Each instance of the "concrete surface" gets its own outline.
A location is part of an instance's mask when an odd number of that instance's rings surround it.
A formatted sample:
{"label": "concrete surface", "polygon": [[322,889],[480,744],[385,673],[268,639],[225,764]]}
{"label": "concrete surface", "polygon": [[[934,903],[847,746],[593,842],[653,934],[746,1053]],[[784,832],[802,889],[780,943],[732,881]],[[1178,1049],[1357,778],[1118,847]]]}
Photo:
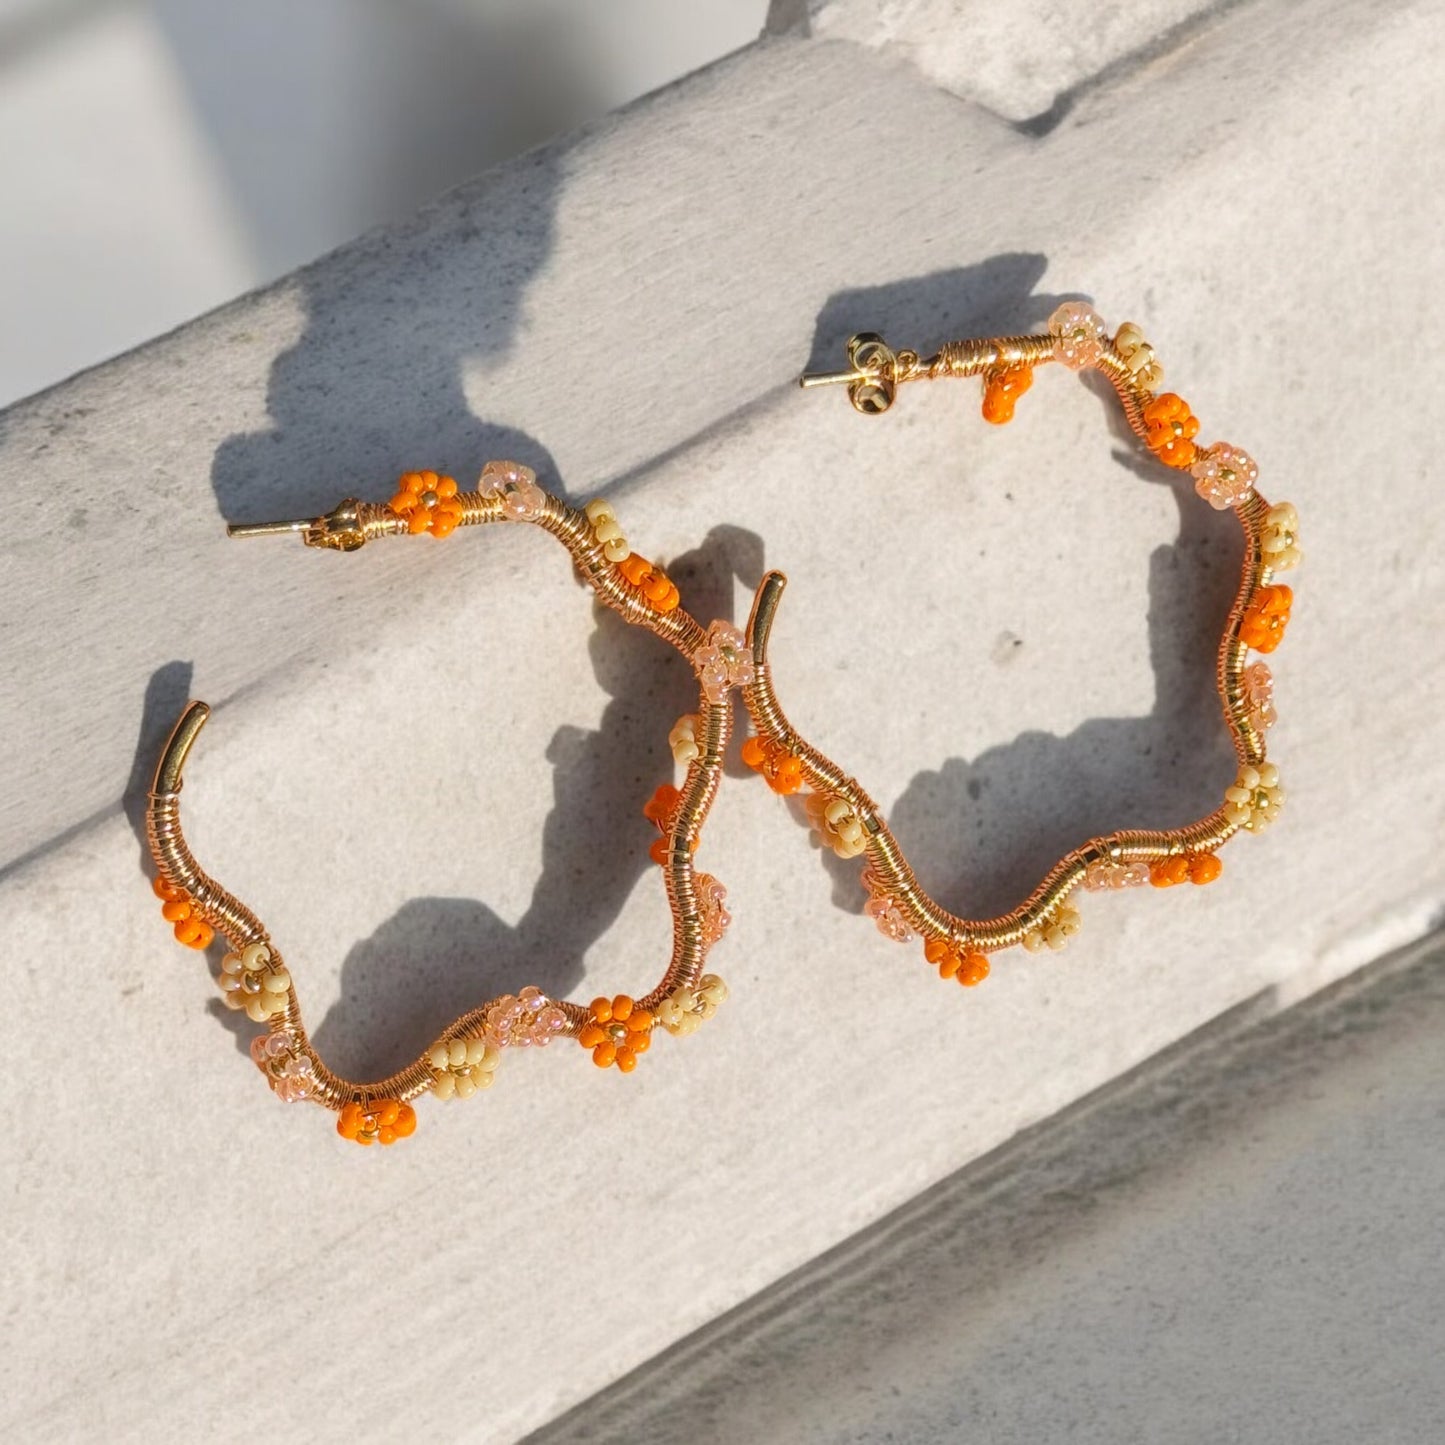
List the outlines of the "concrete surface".
{"label": "concrete surface", "polygon": [[1007,5],[981,4],[974,0],[888,0],[864,5],[852,0],[775,0],[774,21],[780,27],[802,19],[814,37],[852,40],[904,60],[948,92],[983,107],[1026,130],[1041,131],[1057,123],[1086,87],[1098,85],[1156,55],[1176,52],[1230,10],[1238,0],[1114,0],[1110,4],[1082,7],[1073,0],[1014,0]]}
{"label": "concrete surface", "polygon": [[933,1445],[937,1442],[1217,1445],[1408,1445],[1445,1438],[1445,1268],[1440,1203],[1445,1187],[1445,939],[1438,935],[1282,1014],[1264,1018],[1272,1001],[1259,999],[939,1185],[528,1439],[534,1445],[601,1440],[751,1445]]}
{"label": "concrete surface", "polygon": [[[1445,902],[1445,786],[1438,723],[1445,697],[1445,536],[1428,399],[1445,376],[1445,106],[1435,74],[1442,6],[1294,5],[1256,0],[1090,88],[1051,130],[1024,132],[866,44],[776,37],[582,134],[495,171],[399,227],[0,417],[0,640],[8,683],[0,703],[0,946],[12,992],[0,1329],[9,1376],[0,1429],[29,1439],[415,1435],[507,1441],[538,1427],[947,1176],[1262,991],[1297,999],[1427,930]],[[739,614],[765,565],[792,577],[772,643],[780,697],[802,727],[877,797],[927,885],[949,906],[985,910],[1023,895],[1057,856],[1091,832],[1198,817],[1234,774],[1212,687],[1212,655],[1237,566],[1228,523],[1120,445],[1096,396],[1063,375],[1042,376],[1010,429],[985,429],[972,387],[921,389],[874,422],[791,382],[861,327],[905,345],[1040,323],[1062,293],[1141,324],[1211,433],[1249,447],[1271,494],[1300,506],[1306,555],[1290,637],[1275,659],[1281,721],[1270,740],[1291,796],[1279,827],[1230,847],[1217,886],[1084,901],[1084,932],[1066,956],[1001,958],[988,985],[964,995],[866,924],[855,874],[823,867],[787,806],[746,775],[723,790],[699,858],[729,886],[737,923],[715,961],[734,995],[713,1025],[628,1076],[599,1076],[579,1049],[512,1061],[485,1099],[424,1108],[417,1137],[377,1159],[337,1141],[325,1116],[269,1099],[222,1016],[204,962],[177,949],[157,915],[134,822],[153,751],[188,693],[217,706],[187,779],[187,818],[199,857],[262,916],[286,952],[319,1044],[342,1069],[384,1069],[481,996],[530,983],[580,999],[653,977],[666,922],[639,807],[670,768],[664,738],[691,691],[679,665],[591,610],[549,539],[513,530],[323,557],[283,543],[227,543],[223,521],[315,514],[350,492],[384,498],[403,466],[438,465],[470,479],[488,456],[520,455],[571,497],[610,493],[637,548],[666,561],[698,615]],[[263,1390],[234,1385],[237,1342],[266,1348]]]}

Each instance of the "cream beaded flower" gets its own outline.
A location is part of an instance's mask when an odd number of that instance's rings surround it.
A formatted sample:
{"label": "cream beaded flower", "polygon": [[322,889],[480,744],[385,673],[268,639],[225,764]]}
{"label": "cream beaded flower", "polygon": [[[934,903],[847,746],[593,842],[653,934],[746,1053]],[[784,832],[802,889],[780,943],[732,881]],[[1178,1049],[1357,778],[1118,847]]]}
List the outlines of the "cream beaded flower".
{"label": "cream beaded flower", "polygon": [[1267,514],[1260,542],[1265,564],[1276,571],[1293,569],[1302,559],[1304,554],[1298,544],[1299,519],[1295,507],[1286,501],[1273,505]]}
{"label": "cream beaded flower", "polygon": [[240,951],[226,954],[221,964],[222,971],[218,980],[226,1006],[233,1010],[244,1010],[250,1019],[259,1023],[286,1010],[291,982],[289,972],[283,967],[273,967],[271,950],[263,943],[255,942]]}
{"label": "cream beaded flower", "polygon": [[812,827],[822,842],[832,849],[838,856],[846,859],[856,857],[864,851],[867,841],[867,835],[861,820],[854,812],[851,804],[837,795],[813,793],[808,795],[805,801],[805,809]]}
{"label": "cream beaded flower", "polygon": [[1273,764],[1265,762],[1257,766],[1245,765],[1240,768],[1235,784],[1225,792],[1225,815],[1228,821],[1248,831],[1259,832],[1277,819],[1286,795],[1279,783],[1279,769]]}
{"label": "cream beaded flower", "polygon": [[1028,952],[1037,952],[1045,948],[1056,951],[1064,948],[1070,938],[1078,934],[1082,926],[1082,919],[1078,910],[1066,902],[1057,908],[1051,918],[1043,921],[1028,932],[1022,940],[1022,945]]}
{"label": "cream beaded flower", "polygon": [[1144,390],[1156,391],[1163,380],[1164,373],[1152,346],[1145,338],[1140,328],[1133,323],[1124,323],[1114,338],[1115,349],[1126,364],[1135,383]]}
{"label": "cream beaded flower", "polygon": [[684,1037],[696,1032],[703,1022],[711,1018],[728,996],[728,990],[722,979],[716,975],[704,974],[693,987],[681,987],[662,1001],[655,1013],[656,1021],[674,1036]]}
{"label": "cream beaded flower", "polygon": [[1197,494],[1218,511],[1237,506],[1250,499],[1258,476],[1258,467],[1248,453],[1227,443],[1215,443],[1201,453],[1188,470],[1195,480]]}
{"label": "cream beaded flower", "polygon": [[1066,302],[1058,307],[1048,319],[1048,330],[1053,340],[1054,358],[1071,370],[1078,370],[1095,365],[1103,355],[1107,332],[1105,324],[1094,310],[1082,302]]}
{"label": "cream beaded flower", "polygon": [[611,506],[606,500],[600,498],[590,501],[584,509],[592,527],[593,535],[602,548],[605,558],[610,562],[617,563],[626,559],[630,554],[631,549]]}
{"label": "cream beaded flower", "polygon": [[431,1088],[435,1097],[441,1100],[469,1097],[476,1092],[490,1087],[495,1081],[495,1072],[501,1060],[501,1049],[479,1038],[466,1038],[437,1043],[429,1052],[428,1060],[436,1074]]}
{"label": "cream beaded flower", "polygon": [[678,720],[669,734],[668,741],[675,763],[682,767],[688,767],[701,753],[701,748],[697,738],[697,732],[700,720],[696,714],[687,714]]}

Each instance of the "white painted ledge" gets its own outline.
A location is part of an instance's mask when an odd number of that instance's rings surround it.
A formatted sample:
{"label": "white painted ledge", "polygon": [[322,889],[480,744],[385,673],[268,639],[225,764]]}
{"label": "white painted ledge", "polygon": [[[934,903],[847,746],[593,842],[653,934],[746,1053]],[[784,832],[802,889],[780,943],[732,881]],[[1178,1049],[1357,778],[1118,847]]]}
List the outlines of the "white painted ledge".
{"label": "white painted ledge", "polygon": [[[5,1428],[28,1439],[253,1437],[257,1430],[514,1439],[964,1163],[1251,995],[1301,995],[1421,930],[1443,900],[1444,531],[1428,405],[1441,371],[1445,116],[1433,69],[1441,6],[1287,5],[1239,6],[1179,53],[1090,89],[1054,130],[1032,138],[860,45],[793,38],[765,43],[579,137],[493,173],[416,220],[1,416],[5,779],[0,796],[0,942],[12,982],[10,1091],[0,1170],[7,1187]],[[166,940],[119,794],[188,691],[218,705],[189,777],[187,816],[202,861],[257,908],[291,958],[321,1045],[344,1067],[383,1067],[476,997],[534,981],[581,998],[655,975],[666,921],[637,809],[666,770],[665,735],[689,690],[679,664],[592,611],[548,538],[518,530],[332,557],[223,539],[221,520],[310,514],[425,462],[470,477],[488,455],[520,454],[573,496],[611,490],[637,547],[670,561],[699,615],[738,609],[765,564],[792,577],[775,634],[775,674],[789,713],[878,797],[929,886],[960,907],[1006,903],[1087,832],[1197,815],[1232,774],[1210,687],[1210,657],[1236,566],[1230,526],[1166,479],[1122,464],[1101,403],[1063,375],[1042,377],[1008,430],[985,429],[972,387],[919,389],[872,423],[789,382],[858,328],[910,345],[1037,322],[1071,291],[1142,324],[1210,430],[1252,450],[1273,494],[1301,506],[1307,551],[1292,634],[1275,659],[1282,721],[1271,741],[1292,794],[1280,828],[1230,848],[1215,888],[1085,902],[1086,932],[1067,957],[1002,959],[987,986],[963,996],[857,918],[857,884],[821,866],[787,808],[752,778],[726,788],[706,835],[705,860],[729,885],[738,921],[717,961],[735,996],[708,1031],[657,1048],[633,1077],[598,1076],[577,1050],[512,1061],[486,1099],[425,1110],[417,1138],[379,1158],[337,1144],[323,1115],[273,1104],[219,1018],[205,968]]]}
{"label": "white painted ledge", "polygon": [[682,1438],[718,1445],[930,1445],[977,1438],[993,1445],[1124,1445],[1233,1440],[1272,1445],[1356,1445],[1362,1441],[1435,1441],[1445,1434],[1445,1378],[1439,1370],[1445,1301],[1438,1204],[1445,1187],[1445,1142],[1438,1124],[1445,1083],[1445,938],[1434,934],[1279,1014],[1242,1007],[932,1188],[528,1438],[528,1445],[608,1441],[670,1445]]}
{"label": "white painted ledge", "polygon": [[786,11],[805,14],[809,33],[820,38],[849,40],[908,61],[933,83],[1008,120],[1043,127],[1073,103],[1082,87],[1111,79],[1116,68],[1175,51],[1229,12],[1236,0],[1128,0],[1100,5],[1083,5],[1066,0],[1018,0],[1002,5],[980,0],[885,0],[867,5],[854,0],[803,0]]}

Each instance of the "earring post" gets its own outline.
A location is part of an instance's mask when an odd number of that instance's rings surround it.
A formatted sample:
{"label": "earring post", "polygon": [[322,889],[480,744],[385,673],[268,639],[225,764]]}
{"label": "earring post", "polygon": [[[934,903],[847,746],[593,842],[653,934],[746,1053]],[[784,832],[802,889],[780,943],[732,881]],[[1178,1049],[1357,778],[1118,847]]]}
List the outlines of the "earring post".
{"label": "earring post", "polygon": [[353,499],[346,499],[330,512],[320,517],[249,524],[227,524],[227,536],[233,538],[299,535],[306,546],[351,552],[363,545],[370,535],[380,535],[380,530],[368,531],[368,524],[362,520],[362,504]]}
{"label": "earring post", "polygon": [[853,371],[833,373],[806,373],[799,377],[799,385],[804,389],[837,384],[848,384],[869,379],[869,373],[853,369]]}
{"label": "earring post", "polygon": [[227,524],[227,536],[233,538],[245,538],[275,535],[286,535],[305,531],[315,525],[315,519],[304,519],[252,524]]}

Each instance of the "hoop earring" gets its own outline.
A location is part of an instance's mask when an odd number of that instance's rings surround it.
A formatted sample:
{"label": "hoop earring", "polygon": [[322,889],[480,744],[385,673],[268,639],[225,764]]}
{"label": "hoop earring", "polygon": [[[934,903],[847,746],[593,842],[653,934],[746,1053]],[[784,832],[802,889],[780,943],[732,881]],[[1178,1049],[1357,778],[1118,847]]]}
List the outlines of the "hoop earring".
{"label": "hoop earring", "polygon": [[705,629],[681,607],[677,589],[661,570],[631,551],[611,506],[599,498],[581,512],[541,489],[529,467],[496,461],[485,466],[476,492],[460,493],[454,480],[433,472],[408,473],[390,502],[381,506],[349,499],[322,518],[229,528],[234,537],[297,533],[308,546],[351,552],[378,536],[427,533],[441,539],[461,527],[512,521],[532,523],[555,536],[570,552],[579,574],[607,606],[670,643],[692,664],[699,684],[699,709],[677,721],[668,737],[674,760],[685,770],[680,786],[662,783],[642,811],[660,830],[650,855],[661,867],[673,924],[671,957],[658,986],[638,1000],[624,994],[596,998],[590,1006],[549,998],[534,986],[487,1002],[451,1023],[415,1061],[385,1079],[360,1084],[331,1072],[310,1044],[290,970],[257,915],[199,868],[182,835],[179,801],[185,762],[210,712],[204,703],[192,702],[181,716],[158,762],[146,811],[147,841],[158,872],[154,888],[180,942],[204,950],[218,932],[230,943],[217,978],[226,1004],[267,1027],[250,1048],[253,1059],[282,1100],[311,1100],[338,1112],[337,1132],[362,1144],[390,1144],[416,1128],[411,1101],[428,1090],[440,1099],[463,1098],[489,1086],[506,1052],[571,1037],[590,1051],[595,1065],[631,1072],[658,1026],[678,1037],[693,1033],[728,995],[721,978],[703,972],[706,956],[730,924],[722,884],[693,866],[701,828],[715,798],[730,730],[730,689],[752,679],[752,661],[740,630],[720,620]]}
{"label": "hoop earring", "polygon": [[1229,444],[1197,445],[1198,421],[1178,394],[1158,392],[1163,368],[1136,325],[1125,324],[1111,339],[1102,320],[1082,303],[1065,303],[1050,317],[1047,334],[952,342],[927,359],[912,351],[891,351],[877,334],[856,334],[847,345],[848,371],[801,377],[802,387],[842,384],[854,409],[868,416],[887,412],[904,382],[945,377],[982,377],[982,416],[997,425],[1009,421],[1037,366],[1055,360],[1071,370],[1096,369],[1113,385],[1129,425],[1155,459],[1192,475],[1198,495],[1218,510],[1232,509],[1244,533],[1245,553],[1239,586],[1226,624],[1217,660],[1218,688],[1240,768],[1218,809],[1188,826],[1172,830],[1123,831],[1091,839],[1058,862],[1023,903],[1005,915],[988,919],[964,919],[943,908],[921,888],[875,803],[854,779],[810,744],[784,714],[775,695],[767,657],[768,641],[786,580],[779,571],[768,574],[757,594],[747,630],[756,677],[741,690],[755,732],[743,745],[743,759],[781,794],[808,790],[806,813],[819,840],[843,858],[865,856],[866,911],[884,934],[900,942],[920,934],[926,959],[945,977],[971,987],[989,975],[989,955],[1018,943],[1030,951],[1061,948],[1080,929],[1080,914],[1069,900],[1076,887],[1097,890],[1212,882],[1222,871],[1217,849],[1240,830],[1257,832],[1276,820],[1285,796],[1276,766],[1266,760],[1265,731],[1275,720],[1270,669],[1248,655],[1273,653],[1283,636],[1294,594],[1273,577],[1300,562],[1297,513],[1288,502],[1271,506],[1256,490],[1257,467],[1247,453]]}

